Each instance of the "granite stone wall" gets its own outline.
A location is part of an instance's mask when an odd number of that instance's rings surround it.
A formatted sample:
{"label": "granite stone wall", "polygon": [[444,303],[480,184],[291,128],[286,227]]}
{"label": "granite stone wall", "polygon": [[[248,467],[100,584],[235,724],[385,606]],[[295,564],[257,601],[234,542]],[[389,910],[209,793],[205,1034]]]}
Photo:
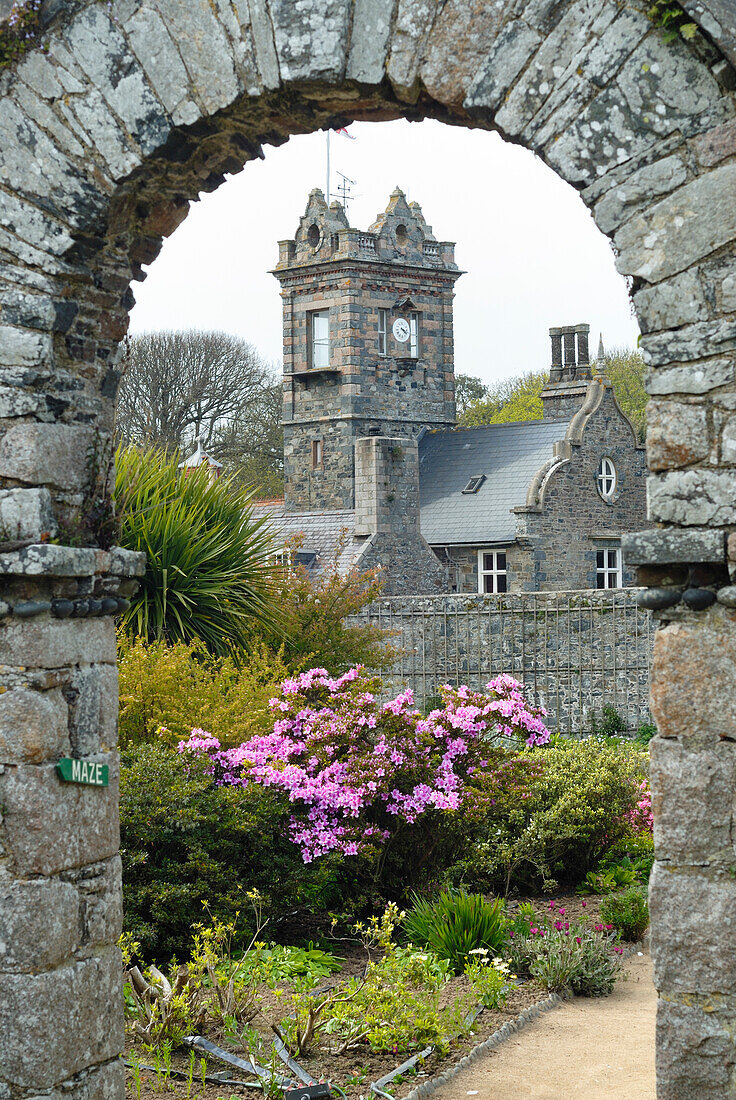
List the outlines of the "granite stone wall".
{"label": "granite stone wall", "polygon": [[507,672],[523,682],[528,697],[548,710],[550,728],[571,734],[592,730],[601,719],[604,705],[615,709],[629,733],[650,720],[649,684],[654,628],[650,613],[639,608],[635,590],[612,590],[545,593],[441,596],[383,599],[370,606],[362,619],[391,631],[388,644],[396,653],[395,663],[383,674],[385,695],[410,686],[420,704],[436,697],[441,684],[448,683],[482,689],[491,677]]}
{"label": "granite stone wall", "polygon": [[[635,549],[638,578],[661,617],[655,641],[651,692],[659,733],[652,746],[657,855],[651,890],[652,942],[658,991],[658,1093],[669,1100],[726,1099],[736,1088],[736,974],[731,931],[736,915],[733,842],[736,732],[734,571],[736,519],[736,264],[736,26],[729,0],[682,0],[701,30],[692,40],[667,41],[641,5],[619,0],[579,0],[491,5],[470,0],[125,0],[39,0],[39,39],[0,78],[0,492],[45,492],[6,505],[12,532],[0,548],[0,559],[49,540],[95,554],[110,543],[108,462],[121,341],[132,302],[130,289],[199,196],[288,136],[359,120],[429,117],[495,131],[533,151],[575,189],[615,248],[618,271],[629,277],[649,371],[648,500],[654,529]],[[113,917],[82,934],[71,913],[82,904],[87,872],[115,858],[115,797],[87,802],[58,785],[51,771],[75,719],[56,677],[112,663],[110,620],[54,615],[70,574],[31,582],[19,603],[52,607],[16,611],[13,566],[7,565],[1,598],[10,610],[0,624],[3,695],[29,691],[28,707],[49,713],[39,744],[26,742],[28,719],[11,725],[3,765],[2,895],[14,897],[1,975],[0,1094],[6,1099],[85,1093],[117,1100],[122,1094],[119,977]],[[30,965],[34,889],[41,891],[49,944]],[[113,690],[89,711],[94,728],[109,728],[114,716]],[[119,903],[119,884],[99,873],[106,883],[111,908]],[[76,822],[73,841],[62,851],[59,834]],[[29,774],[42,798],[24,795]]]}
{"label": "granite stone wall", "polygon": [[[113,615],[126,607],[144,566],[143,554],[39,543],[38,516],[49,517],[43,491],[16,489],[0,493],[0,513],[23,546],[0,557],[4,599],[0,606],[0,810],[0,1096],[52,1094],[62,1080],[70,1097],[109,1097],[122,1093],[125,1072],[119,1058],[124,1039],[120,1006],[121,956],[116,943],[122,930],[121,862],[119,857],[116,639]],[[99,787],[62,782],[55,766],[60,757],[107,766],[109,786]]]}

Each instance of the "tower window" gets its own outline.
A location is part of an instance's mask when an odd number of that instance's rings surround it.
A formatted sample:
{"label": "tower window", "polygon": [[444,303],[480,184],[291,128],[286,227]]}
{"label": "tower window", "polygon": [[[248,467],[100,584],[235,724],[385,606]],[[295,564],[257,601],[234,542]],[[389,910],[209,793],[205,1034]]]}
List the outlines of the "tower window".
{"label": "tower window", "polygon": [[603,500],[608,503],[612,503],[615,495],[617,484],[617,473],[613,462],[609,457],[605,457],[600,460],[596,479],[598,491]]}
{"label": "tower window", "polygon": [[409,356],[413,358],[417,358],[419,353],[419,332],[420,316],[418,312],[414,311],[410,315],[409,319],[410,325]]}
{"label": "tower window", "polygon": [[378,354],[384,357],[387,353],[387,336],[388,310],[384,309],[378,309]]}
{"label": "tower window", "polygon": [[324,444],[322,439],[312,440],[312,464],[313,468],[321,468],[324,464]]}
{"label": "tower window", "polygon": [[596,588],[601,589],[612,589],[622,587],[621,570],[621,549],[604,549],[596,551]]}
{"label": "tower window", "polygon": [[309,316],[309,364],[312,369],[323,369],[329,367],[329,323],[327,310],[310,312]]}
{"label": "tower window", "polygon": [[505,593],[507,589],[507,557],[505,551],[478,550],[478,590],[480,594],[491,593]]}

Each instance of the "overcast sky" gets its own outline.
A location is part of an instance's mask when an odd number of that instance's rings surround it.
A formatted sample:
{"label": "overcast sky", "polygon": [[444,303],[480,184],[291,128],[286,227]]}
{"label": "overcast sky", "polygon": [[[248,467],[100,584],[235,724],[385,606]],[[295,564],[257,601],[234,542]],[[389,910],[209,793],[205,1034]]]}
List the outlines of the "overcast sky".
{"label": "overcast sky", "polygon": [[[432,121],[417,123],[399,122],[351,125],[354,140],[332,135],[333,198],[339,171],[356,181],[348,213],[351,225],[365,229],[386,205],[392,188],[400,186],[410,201],[417,200],[438,239],[456,241],[456,260],[465,273],[455,286],[455,370],[489,380],[549,366],[548,327],[585,322],[591,325],[591,346],[595,350],[601,330],[606,347],[635,345],[639,330],[631,312],[623,278],[616,273],[610,243],[597,229],[577,193],[528,151],[503,142],[496,134],[451,127]],[[325,134],[296,137],[280,148],[266,147],[266,159],[248,164],[243,172],[194,204],[187,219],[165,243],[145,282],[132,284],[137,301],[131,316],[131,332],[169,328],[221,329],[245,337],[273,362],[281,360],[281,303],[276,280],[267,272],[277,263],[277,240],[293,237],[312,187],[325,188]]]}

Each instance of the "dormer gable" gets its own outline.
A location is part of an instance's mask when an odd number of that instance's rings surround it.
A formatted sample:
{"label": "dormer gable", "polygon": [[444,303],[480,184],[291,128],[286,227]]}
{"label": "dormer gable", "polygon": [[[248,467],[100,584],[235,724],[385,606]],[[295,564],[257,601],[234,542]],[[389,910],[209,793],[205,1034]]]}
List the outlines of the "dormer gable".
{"label": "dormer gable", "polygon": [[336,199],[328,205],[321,189],[315,188],[310,192],[304,215],[301,217],[294,239],[279,242],[279,264],[288,263],[312,263],[331,259],[339,247],[339,235],[341,230],[349,229],[349,223],[343,207]]}
{"label": "dormer gable", "polygon": [[392,193],[385,211],[380,214],[369,228],[369,232],[376,235],[378,251],[383,259],[394,260],[409,263],[424,263],[427,254],[439,256],[439,244],[425,220],[420,207],[416,202],[408,203],[405,194],[400,188],[396,187]]}

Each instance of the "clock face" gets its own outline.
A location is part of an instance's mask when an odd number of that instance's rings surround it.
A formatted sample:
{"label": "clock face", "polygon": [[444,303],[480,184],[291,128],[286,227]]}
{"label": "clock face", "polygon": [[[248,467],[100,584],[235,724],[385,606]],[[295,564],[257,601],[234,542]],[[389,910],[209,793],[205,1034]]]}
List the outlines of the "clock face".
{"label": "clock face", "polygon": [[407,320],[403,318],[398,318],[393,323],[392,330],[394,338],[399,342],[402,343],[406,342],[410,336],[410,326]]}

